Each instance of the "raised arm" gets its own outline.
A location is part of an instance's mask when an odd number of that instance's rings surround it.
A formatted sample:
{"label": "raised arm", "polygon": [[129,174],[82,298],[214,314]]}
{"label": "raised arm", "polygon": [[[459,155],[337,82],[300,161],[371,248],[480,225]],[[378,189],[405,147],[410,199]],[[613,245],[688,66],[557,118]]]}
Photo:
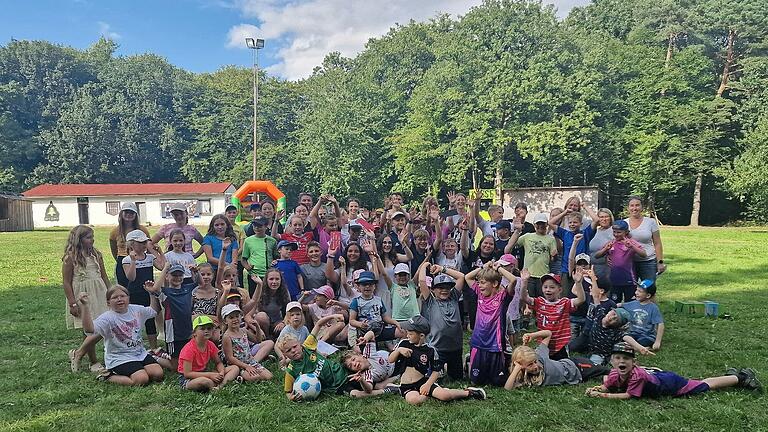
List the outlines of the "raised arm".
{"label": "raised arm", "polygon": [[528,283],[530,279],[530,271],[526,268],[521,269],[521,281],[522,285],[520,302],[525,305],[532,306],[534,305],[534,299],[528,295]]}
{"label": "raised arm", "polygon": [[573,307],[575,308],[579,306],[585,302],[585,294],[583,286],[583,268],[577,268],[573,273],[573,277],[574,283],[572,289],[572,291],[577,297],[571,300]]}
{"label": "raised arm", "polygon": [[551,229],[556,231],[562,220],[573,212],[571,209],[566,209],[566,210],[554,216],[550,217],[548,223]]}
{"label": "raised arm", "polygon": [[[337,274],[334,268],[334,258],[337,252],[337,249],[331,249],[330,246],[327,252],[326,264],[325,269],[325,276],[331,283],[338,284],[340,279],[339,274]],[[339,260],[340,264],[342,262],[343,258],[340,257]]]}
{"label": "raised arm", "polygon": [[580,233],[575,235],[568,256],[568,268],[569,274],[573,274],[575,267],[575,258],[578,246],[583,239],[584,235]]}
{"label": "raised arm", "polygon": [[431,295],[430,288],[427,284],[426,279],[426,259],[418,268],[417,273],[419,290],[421,295],[422,299],[427,299]]}
{"label": "raised arm", "polygon": [[321,195],[311,210],[308,218],[311,226],[314,230],[320,223],[319,210],[323,202],[325,202],[327,198],[326,195]]}
{"label": "raised arm", "polygon": [[126,277],[129,281],[134,281],[136,278],[136,262],[137,254],[133,250],[129,250],[129,258],[130,260],[128,264],[120,263],[124,270]]}
{"label": "raised arm", "polygon": [[518,240],[522,234],[522,229],[516,228],[515,228],[510,238],[505,247],[504,252],[506,254],[510,254],[516,245]]}
{"label": "raised arm", "polygon": [[[434,232],[435,232],[435,239],[433,243],[433,250],[439,251],[443,240],[442,224],[438,213],[438,216],[432,219]],[[430,219],[433,216],[430,214]]]}
{"label": "raised arm", "polygon": [[312,336],[317,336],[320,330],[329,322],[334,319],[342,321],[344,320],[344,314],[332,314],[321,318],[316,322],[311,332]]}

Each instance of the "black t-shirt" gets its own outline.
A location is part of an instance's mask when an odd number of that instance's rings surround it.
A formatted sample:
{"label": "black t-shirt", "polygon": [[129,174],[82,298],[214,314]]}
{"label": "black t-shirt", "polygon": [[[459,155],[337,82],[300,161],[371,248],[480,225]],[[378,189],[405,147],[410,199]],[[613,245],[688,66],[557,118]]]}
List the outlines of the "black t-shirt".
{"label": "black t-shirt", "polygon": [[407,367],[412,367],[425,376],[429,377],[433,371],[437,371],[442,370],[443,364],[438,358],[436,350],[432,347],[426,344],[416,346],[404,338],[397,346],[397,349],[401,347],[413,350],[410,357],[399,356],[395,364],[395,368],[396,374],[401,374],[405,371]]}
{"label": "black t-shirt", "polygon": [[475,269],[492,260],[498,260],[503,253],[497,250],[490,256],[486,257],[482,256],[478,248],[469,252],[468,259],[464,261],[466,268],[470,271]]}

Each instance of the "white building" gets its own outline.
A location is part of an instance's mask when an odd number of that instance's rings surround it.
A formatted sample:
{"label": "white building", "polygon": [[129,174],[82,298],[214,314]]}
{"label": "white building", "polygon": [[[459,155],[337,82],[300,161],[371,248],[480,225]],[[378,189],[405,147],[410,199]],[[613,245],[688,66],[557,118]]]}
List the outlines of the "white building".
{"label": "white building", "polygon": [[153,184],[74,184],[60,185],[46,184],[35,187],[23,193],[24,198],[33,201],[32,208],[34,227],[74,226],[79,224],[100,225],[116,225],[121,203],[128,201],[133,202],[138,206],[141,224],[162,225],[174,221],[168,210],[173,203],[182,203],[188,208],[190,225],[207,225],[214,214],[223,213],[235,188],[231,183],[155,183]]}

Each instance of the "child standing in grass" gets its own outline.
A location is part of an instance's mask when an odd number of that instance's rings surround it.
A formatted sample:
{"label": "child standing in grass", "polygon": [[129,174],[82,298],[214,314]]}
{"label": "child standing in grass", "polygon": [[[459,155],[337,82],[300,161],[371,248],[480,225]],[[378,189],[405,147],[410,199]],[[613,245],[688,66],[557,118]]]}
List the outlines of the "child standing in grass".
{"label": "child standing in grass", "polygon": [[[202,391],[217,390],[240,376],[240,371],[237,365],[224,366],[219,356],[219,350],[210,339],[214,326],[213,320],[204,315],[196,318],[192,323],[193,338],[180,350],[178,368],[180,385],[184,390]],[[206,371],[207,366],[212,360],[215,364],[215,372]]]}
{"label": "child standing in grass", "polygon": [[180,265],[184,273],[182,283],[184,285],[192,285],[193,288],[195,284],[193,277],[192,269],[196,267],[195,257],[189,252],[185,251],[185,235],[183,230],[179,229],[173,229],[169,235],[170,243],[169,249],[165,254],[166,261],[172,265],[176,264]]}
{"label": "child standing in grass", "polygon": [[641,244],[629,237],[629,224],[624,220],[618,220],[612,225],[614,240],[607,242],[600,250],[595,253],[595,258],[600,258],[607,255],[610,269],[611,299],[618,303],[624,301],[632,301],[635,288],[634,257],[637,256],[642,258],[646,258],[646,252]]}
{"label": "child standing in grass", "polygon": [[613,368],[605,378],[603,384],[588,389],[586,394],[591,397],[628,400],[632,398],[670,396],[690,396],[713,390],[731,387],[738,387],[761,392],[762,388],[754,370],[749,368],[743,369],[729,368],[724,376],[706,378],[702,380],[686,379],[673,372],[658,370],[649,370],[638,365],[635,359],[635,352],[629,344],[619,343],[612,348],[611,363]]}
{"label": "child standing in grass", "polygon": [[298,245],[294,242],[282,240],[277,243],[277,250],[279,257],[273,265],[282,272],[283,276],[284,282],[289,292],[292,301],[297,300],[301,292],[304,291],[304,279],[302,270],[298,263],[292,259],[292,254],[298,249]]}
{"label": "child standing in grass", "polygon": [[[62,268],[63,286],[67,304],[65,318],[68,329],[83,329],[81,308],[88,307],[91,317],[97,317],[107,310],[105,298],[107,289],[110,284],[104,265],[101,252],[94,248],[94,230],[86,225],[75,226],[70,232],[62,260]],[[91,365],[91,370],[95,372],[103,370],[103,366],[97,360],[94,344],[88,348],[87,354]],[[77,299],[80,293],[86,293],[91,300],[85,305],[78,304]]]}
{"label": "child standing in grass", "polygon": [[[142,231],[137,229],[126,234],[127,248],[130,254],[122,260],[124,274],[129,282],[127,287],[131,303],[143,306],[151,306],[151,299],[149,293],[144,290],[144,283],[149,280],[153,280],[155,267],[160,271],[164,266],[164,256],[155,250],[153,245],[151,251],[148,246],[149,237]],[[157,348],[157,329],[154,318],[146,320],[145,327],[151,350]]]}
{"label": "child standing in grass", "polygon": [[144,347],[141,335],[142,323],[153,318],[157,312],[149,307],[130,304],[128,289],[116,284],[106,292],[106,297],[110,310],[102,314],[97,319],[92,320],[87,304],[89,300],[86,293],[81,293],[77,302],[83,306],[82,323],[85,331],[91,333],[72,357],[72,366],[74,372],[79,361],[99,340],[104,339],[104,355],[107,371],[99,375],[99,380],[121,385],[136,386],[145,385],[152,381],[163,381],[163,369]]}

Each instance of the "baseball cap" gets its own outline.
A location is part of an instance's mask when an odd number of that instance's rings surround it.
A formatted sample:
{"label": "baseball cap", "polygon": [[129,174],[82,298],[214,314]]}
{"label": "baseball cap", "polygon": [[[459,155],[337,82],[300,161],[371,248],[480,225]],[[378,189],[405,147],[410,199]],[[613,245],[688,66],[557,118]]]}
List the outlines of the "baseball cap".
{"label": "baseball cap", "polygon": [[581,261],[586,261],[587,265],[591,263],[591,259],[589,255],[585,253],[581,253],[577,255],[576,254],[575,261],[577,263]]}
{"label": "baseball cap", "polygon": [[517,260],[515,256],[511,254],[503,254],[497,262],[501,265],[504,266],[512,264],[517,264]]}
{"label": "baseball cap", "polygon": [[360,269],[358,269],[353,272],[353,282],[358,282],[358,280],[360,276],[366,270]]}
{"label": "baseball cap", "polygon": [[536,223],[545,222],[543,223],[548,223],[549,217],[544,213],[537,213],[534,218],[533,220],[534,224]]}
{"label": "baseball cap", "polygon": [[251,223],[256,226],[265,226],[267,225],[267,221],[266,218],[260,217],[256,217],[251,220]]}
{"label": "baseball cap", "polygon": [[225,318],[229,315],[234,312],[241,312],[241,310],[238,305],[234,304],[227,304],[222,307],[221,311],[221,315],[224,319]]}
{"label": "baseball cap", "polygon": [[206,315],[200,315],[193,320],[193,330],[197,330],[196,329],[201,326],[208,325],[214,326],[214,323],[210,317]]}
{"label": "baseball cap", "polygon": [[637,283],[637,288],[643,289],[644,290],[651,296],[655,295],[657,290],[654,280],[646,279]]}
{"label": "baseball cap", "polygon": [[349,223],[349,229],[361,229],[363,228],[362,225],[355,220]]}
{"label": "baseball cap", "polygon": [[553,273],[543,275],[540,279],[541,283],[543,284],[546,280],[550,279],[554,280],[559,286],[561,283],[561,279],[560,275],[553,274]]}
{"label": "baseball cap", "polygon": [[172,203],[169,211],[171,212],[176,211],[180,211],[187,212],[187,210],[186,206],[180,203]]}
{"label": "baseball cap", "polygon": [[620,342],[613,345],[611,352],[611,354],[623,354],[635,358],[635,351],[630,345],[625,342]]}
{"label": "baseball cap", "polygon": [[323,285],[323,286],[313,289],[313,292],[319,295],[322,295],[326,297],[330,300],[335,298],[335,294],[332,288],[328,285]]}
{"label": "baseball cap", "polygon": [[424,334],[429,334],[430,330],[430,325],[427,319],[420,315],[415,315],[407,321],[402,323],[400,326],[402,329],[408,331],[408,330],[413,331]]}
{"label": "baseball cap", "polygon": [[226,296],[226,300],[238,299],[238,300],[242,298],[242,296],[237,292],[231,292]]}
{"label": "baseball cap", "polygon": [[614,310],[619,319],[619,324],[622,326],[626,324],[631,318],[631,315],[628,310],[627,310],[623,308],[615,308]]}
{"label": "baseball cap", "polygon": [[296,242],[292,242],[284,240],[280,240],[277,245],[277,249],[279,249],[283,247],[289,247],[291,251],[295,251],[298,249],[298,245]]}
{"label": "baseball cap", "polygon": [[440,273],[433,278],[432,283],[432,288],[449,288],[449,289],[454,287],[456,283],[455,279],[449,275],[444,273]]}
{"label": "baseball cap", "polygon": [[120,210],[123,211],[127,211],[125,210],[131,211],[138,214],[137,206],[132,202],[125,202],[121,204],[121,206]]}
{"label": "baseball cap", "polygon": [[613,229],[624,231],[629,231],[629,227],[628,223],[624,220],[615,220],[612,226],[612,230]]}
{"label": "baseball cap", "polygon": [[301,310],[302,308],[301,303],[300,303],[296,301],[290,301],[286,306],[286,310],[285,308],[286,313],[293,309],[297,308]]}
{"label": "baseball cap", "polygon": [[512,226],[510,222],[506,220],[500,220],[500,221],[496,223],[496,229],[511,229]]}
{"label": "baseball cap", "polygon": [[144,242],[149,240],[149,238],[143,231],[136,229],[138,230],[133,230],[126,234],[126,241],[131,241]]}
{"label": "baseball cap", "polygon": [[225,211],[225,212],[231,210],[236,210],[239,208],[233,204],[230,204],[226,206]]}
{"label": "baseball cap", "polygon": [[404,263],[398,263],[394,268],[394,274],[406,273],[410,275],[410,267],[408,264]]}
{"label": "baseball cap", "polygon": [[180,272],[184,273],[185,271],[185,267],[181,264],[176,263],[169,266],[168,273],[170,274],[178,272]]}
{"label": "baseball cap", "polygon": [[362,272],[361,272],[357,280],[358,283],[363,284],[361,283],[378,282],[374,273],[369,271],[364,271]]}
{"label": "baseball cap", "polygon": [[261,203],[255,202],[257,203],[252,203],[249,208],[251,210],[260,210],[262,206]]}
{"label": "baseball cap", "polygon": [[392,219],[394,219],[403,216],[401,217],[405,217],[405,213],[404,213],[401,211],[397,211],[392,214]]}

